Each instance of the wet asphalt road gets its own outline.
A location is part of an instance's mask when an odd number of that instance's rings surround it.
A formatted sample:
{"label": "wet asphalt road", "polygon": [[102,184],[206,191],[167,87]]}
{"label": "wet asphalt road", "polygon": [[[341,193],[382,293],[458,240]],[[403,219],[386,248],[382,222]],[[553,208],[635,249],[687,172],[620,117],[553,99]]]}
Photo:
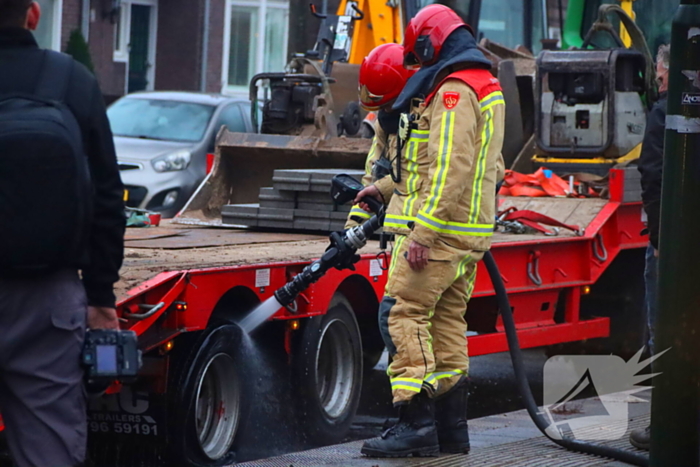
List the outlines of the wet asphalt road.
{"label": "wet asphalt road", "polygon": [[[275,367],[271,360],[253,348],[247,357],[256,362],[257,371],[248,375],[254,403],[249,408],[249,415],[237,440],[236,461],[241,462],[270,457],[309,449],[318,446],[304,439],[297,420],[290,409],[295,406],[290,388],[283,383],[285,370],[283,365]],[[518,410],[524,408],[518,396],[509,354],[502,353],[472,358],[470,372],[471,385],[468,414],[470,419]],[[345,442],[373,437],[380,434],[387,419],[395,417],[395,412],[392,407],[390,388],[386,374],[387,358],[386,353],[375,368],[365,372],[361,400],[357,415]],[[538,404],[542,404],[542,373],[547,357],[542,349],[523,350],[526,371],[533,393]],[[118,463],[118,467],[153,467],[154,463],[139,454],[134,453],[139,459],[126,464]],[[0,466],[5,466],[0,458]]]}
{"label": "wet asphalt road", "polygon": [[[264,378],[256,379],[255,392],[258,398],[246,423],[247,428],[242,434],[237,451],[238,462],[269,457],[309,449],[316,446],[303,439],[295,420],[283,408],[290,407],[295,403],[282,391],[275,391],[274,381]],[[509,354],[502,353],[472,358],[470,372],[471,386],[469,404],[469,419],[518,410],[524,408],[518,395]],[[386,374],[387,359],[385,354],[375,368],[365,373],[361,401],[355,421],[349,434],[343,441],[350,441],[379,436],[387,419],[396,416],[392,407],[390,388]],[[541,405],[542,393],[542,371],[547,358],[542,348],[523,351],[527,374],[537,403]]]}

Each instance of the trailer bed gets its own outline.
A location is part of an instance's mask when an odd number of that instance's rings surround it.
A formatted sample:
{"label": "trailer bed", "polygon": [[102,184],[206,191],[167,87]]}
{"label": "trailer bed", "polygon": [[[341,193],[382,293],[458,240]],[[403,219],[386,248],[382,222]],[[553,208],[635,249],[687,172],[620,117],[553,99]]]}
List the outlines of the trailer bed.
{"label": "trailer bed", "polygon": [[[140,229],[132,228],[127,230],[125,246],[125,258],[120,281],[116,286],[118,300],[125,298],[130,289],[162,272],[278,262],[309,261],[320,256],[328,245],[327,235],[319,235],[181,225],[171,221],[164,221],[161,226]],[[568,224],[578,225],[582,229],[590,225],[606,204],[606,200],[596,199],[535,198],[507,198],[501,199],[500,210],[513,206],[538,212]],[[573,232],[561,230],[556,237],[548,237],[541,234],[526,234],[518,235],[498,232],[493,236],[494,248],[501,244],[559,241],[576,236]],[[365,254],[375,254],[380,252],[378,242],[371,242],[361,252]]]}

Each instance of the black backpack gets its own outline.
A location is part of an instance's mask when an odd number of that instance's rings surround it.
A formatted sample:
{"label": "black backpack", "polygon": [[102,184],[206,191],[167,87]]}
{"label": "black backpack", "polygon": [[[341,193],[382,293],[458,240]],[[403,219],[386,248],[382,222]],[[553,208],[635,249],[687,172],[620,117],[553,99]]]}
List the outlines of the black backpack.
{"label": "black backpack", "polygon": [[69,56],[45,50],[40,80],[34,94],[0,94],[0,275],[40,272],[84,264],[92,209],[92,184],[80,126],[74,115],[64,102],[74,63]]}

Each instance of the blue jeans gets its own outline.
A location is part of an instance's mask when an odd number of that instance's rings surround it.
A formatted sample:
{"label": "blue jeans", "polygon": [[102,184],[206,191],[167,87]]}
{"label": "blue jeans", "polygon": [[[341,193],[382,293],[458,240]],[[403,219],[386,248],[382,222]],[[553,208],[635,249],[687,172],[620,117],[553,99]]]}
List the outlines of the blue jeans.
{"label": "blue jeans", "polygon": [[658,272],[658,259],[655,257],[653,245],[649,244],[646,250],[644,280],[645,278],[645,296],[648,334],[648,345],[652,356],[654,352],[654,331],[657,312]]}

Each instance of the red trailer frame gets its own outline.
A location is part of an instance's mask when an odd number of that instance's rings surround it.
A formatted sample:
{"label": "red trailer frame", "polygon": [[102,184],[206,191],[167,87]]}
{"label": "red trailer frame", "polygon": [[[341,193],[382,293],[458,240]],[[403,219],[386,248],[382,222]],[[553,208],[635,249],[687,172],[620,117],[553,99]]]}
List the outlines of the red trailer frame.
{"label": "red trailer frame", "polygon": [[[598,279],[622,250],[646,247],[647,241],[642,235],[641,202],[624,203],[624,170],[611,170],[610,175],[610,200],[579,237],[542,237],[536,240],[494,243],[492,250],[512,303],[521,347],[528,348],[609,336],[609,318],[580,319],[580,299]],[[128,297],[117,305],[121,317],[142,316],[136,321],[129,320],[128,327],[140,335],[145,352],[167,343],[181,333],[205,329],[217,304],[225,294],[236,287],[248,290],[261,302],[270,297],[309,262],[282,262],[276,263],[164,272],[131,290]],[[364,255],[354,271],[331,271],[301,295],[295,312],[282,308],[273,316],[273,320],[296,320],[324,314],[335,292],[344,288],[349,296],[371,290],[377,304],[382,296],[387,276],[383,264],[389,260],[388,254],[381,259],[371,255]],[[469,353],[473,356],[506,351],[507,343],[499,317],[492,332],[468,337]],[[478,268],[475,287],[468,317],[474,317],[476,322],[484,321],[475,315],[481,310],[480,299],[495,296],[494,290],[484,268]],[[561,292],[565,295],[564,321],[554,322],[554,312]],[[288,334],[295,330],[289,326]]]}

